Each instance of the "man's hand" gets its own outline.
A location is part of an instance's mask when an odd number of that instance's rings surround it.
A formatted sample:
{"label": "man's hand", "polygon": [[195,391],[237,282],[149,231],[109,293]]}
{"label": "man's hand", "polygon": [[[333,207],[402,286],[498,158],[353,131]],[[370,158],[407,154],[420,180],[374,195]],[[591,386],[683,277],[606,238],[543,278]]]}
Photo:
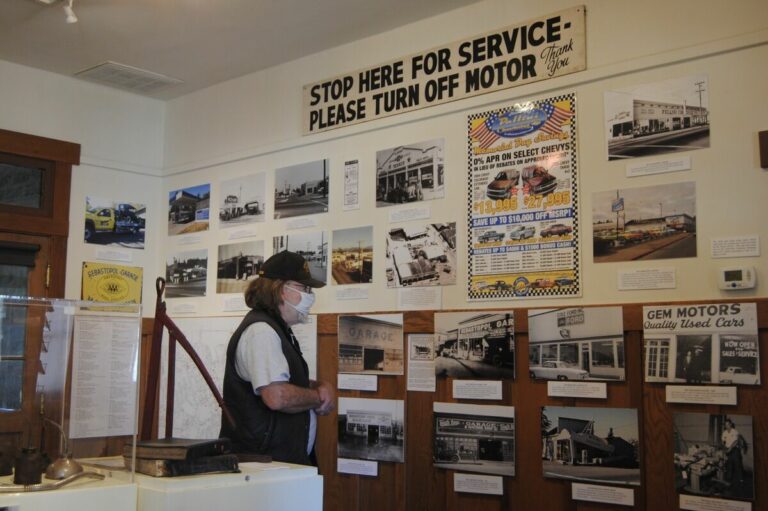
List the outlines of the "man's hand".
{"label": "man's hand", "polygon": [[312,380],[310,383],[310,387],[316,391],[320,402],[318,406],[314,408],[315,412],[319,415],[329,415],[335,408],[335,389],[329,383],[322,381],[316,381]]}
{"label": "man's hand", "polygon": [[314,383],[314,387],[317,391],[321,404],[315,410],[318,415],[329,415],[335,408],[335,392],[333,387],[328,382],[318,381]]}

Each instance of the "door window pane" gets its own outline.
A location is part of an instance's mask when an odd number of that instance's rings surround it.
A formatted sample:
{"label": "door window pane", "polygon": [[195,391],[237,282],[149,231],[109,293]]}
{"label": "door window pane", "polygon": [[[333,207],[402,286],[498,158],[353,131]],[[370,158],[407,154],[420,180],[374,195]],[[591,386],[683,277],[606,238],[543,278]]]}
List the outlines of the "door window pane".
{"label": "door window pane", "polygon": [[5,412],[18,410],[21,408],[22,394],[23,360],[0,360],[0,412]]}
{"label": "door window pane", "polygon": [[[24,355],[26,331],[26,309],[14,307],[0,307],[0,412],[20,410],[22,399]],[[0,295],[15,296],[26,296],[28,292],[28,278],[31,267],[19,265],[0,264]]]}
{"label": "door window pane", "polygon": [[14,265],[0,264],[0,295],[13,296],[27,296],[28,273],[31,268],[26,266]]}
{"label": "door window pane", "polygon": [[38,168],[25,167],[4,163],[0,163],[0,204],[33,208],[41,208],[43,193],[43,170]]}

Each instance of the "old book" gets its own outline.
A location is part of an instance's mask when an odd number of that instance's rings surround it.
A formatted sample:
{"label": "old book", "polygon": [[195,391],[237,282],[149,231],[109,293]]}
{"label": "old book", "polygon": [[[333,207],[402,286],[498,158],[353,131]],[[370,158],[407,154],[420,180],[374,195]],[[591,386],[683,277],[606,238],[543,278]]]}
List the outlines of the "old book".
{"label": "old book", "polygon": [[[136,458],[159,460],[189,460],[205,456],[213,456],[228,453],[232,442],[225,438],[211,439],[191,439],[170,437],[162,439],[138,441],[136,445]],[[131,457],[132,445],[129,441],[124,447],[123,456]]]}
{"label": "old book", "polygon": [[[224,454],[213,456],[205,456],[187,460],[148,459],[140,458],[136,458],[135,472],[155,477],[171,477],[202,474],[239,472],[239,468],[237,456],[233,454]],[[124,461],[127,468],[130,468],[131,461],[130,457],[124,457]]]}

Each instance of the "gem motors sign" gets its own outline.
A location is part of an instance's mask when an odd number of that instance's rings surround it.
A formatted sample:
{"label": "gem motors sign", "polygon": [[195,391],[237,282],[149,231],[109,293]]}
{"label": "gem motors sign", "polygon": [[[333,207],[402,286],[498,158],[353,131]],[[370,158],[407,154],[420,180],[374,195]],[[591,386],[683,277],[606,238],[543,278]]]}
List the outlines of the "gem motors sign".
{"label": "gem motors sign", "polygon": [[480,35],[458,41],[368,68],[305,85],[303,89],[303,115],[302,130],[305,135],[359,123],[572,73],[586,69],[585,36],[585,6],[577,6]]}

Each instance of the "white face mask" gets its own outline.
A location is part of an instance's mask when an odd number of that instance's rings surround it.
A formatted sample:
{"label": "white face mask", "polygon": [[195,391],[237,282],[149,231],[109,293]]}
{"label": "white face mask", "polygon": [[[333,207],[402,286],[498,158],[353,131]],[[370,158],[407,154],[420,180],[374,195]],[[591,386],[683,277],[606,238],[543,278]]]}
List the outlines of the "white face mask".
{"label": "white face mask", "polygon": [[298,313],[298,319],[302,324],[307,322],[310,310],[315,301],[315,296],[314,294],[302,292],[295,288],[291,287],[292,290],[298,292],[301,296],[300,302],[295,305],[286,300],[283,301]]}

